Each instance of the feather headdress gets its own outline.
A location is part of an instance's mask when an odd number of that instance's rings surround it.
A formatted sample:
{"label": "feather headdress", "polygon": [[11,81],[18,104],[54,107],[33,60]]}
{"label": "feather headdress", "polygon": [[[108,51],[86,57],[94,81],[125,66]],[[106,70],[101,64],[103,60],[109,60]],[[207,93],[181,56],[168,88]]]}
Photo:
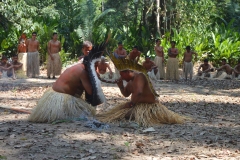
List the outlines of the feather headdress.
{"label": "feather headdress", "polygon": [[95,45],[89,53],[88,56],[85,56],[83,62],[83,63],[85,66],[88,73],[89,78],[92,85],[92,95],[86,95],[86,93],[85,93],[87,100],[88,98],[92,106],[95,106],[100,104],[104,102],[105,102],[105,97],[102,90],[101,85],[101,83],[99,79],[98,78],[97,74],[95,70],[95,63],[100,60],[101,60],[101,56],[105,48],[107,43],[105,42],[104,42],[99,45]]}
{"label": "feather headdress", "polygon": [[143,66],[128,59],[120,58],[116,58],[115,53],[111,54],[108,53],[108,54],[110,58],[114,64],[115,66],[119,71],[130,70],[143,73],[145,76],[147,80],[151,90],[155,97],[159,97],[159,96],[156,92],[151,82],[147,73],[147,71]]}

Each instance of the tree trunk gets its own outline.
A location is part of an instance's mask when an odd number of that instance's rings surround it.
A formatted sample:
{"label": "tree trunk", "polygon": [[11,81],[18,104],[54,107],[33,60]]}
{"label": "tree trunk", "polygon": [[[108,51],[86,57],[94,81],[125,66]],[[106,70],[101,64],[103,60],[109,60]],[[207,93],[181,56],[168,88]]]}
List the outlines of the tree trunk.
{"label": "tree trunk", "polygon": [[156,27],[158,35],[162,36],[161,35],[160,30],[160,22],[161,24],[160,19],[160,13],[158,12],[162,11],[160,9],[160,0],[156,0]]}

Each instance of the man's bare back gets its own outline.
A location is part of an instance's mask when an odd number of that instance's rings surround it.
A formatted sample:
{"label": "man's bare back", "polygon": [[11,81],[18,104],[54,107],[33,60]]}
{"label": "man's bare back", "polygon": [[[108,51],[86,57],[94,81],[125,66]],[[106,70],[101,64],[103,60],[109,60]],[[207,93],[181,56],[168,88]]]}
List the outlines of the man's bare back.
{"label": "man's bare back", "polygon": [[228,64],[226,64],[220,67],[221,69],[218,70],[223,70],[229,75],[231,75],[233,70],[231,66]]}
{"label": "man's bare back", "polygon": [[85,70],[85,66],[82,64],[78,64],[71,67],[69,68],[63,72],[53,85],[53,87],[52,87],[54,91],[67,94],[74,96],[76,94],[80,91],[86,90],[87,93],[91,95],[92,93],[92,88],[88,75],[87,71]]}

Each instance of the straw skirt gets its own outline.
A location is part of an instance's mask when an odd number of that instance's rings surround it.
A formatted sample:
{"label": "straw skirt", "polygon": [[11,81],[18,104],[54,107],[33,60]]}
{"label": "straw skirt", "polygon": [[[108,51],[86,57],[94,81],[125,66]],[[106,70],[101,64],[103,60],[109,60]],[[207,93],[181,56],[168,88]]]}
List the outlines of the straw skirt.
{"label": "straw skirt", "polygon": [[18,56],[19,62],[23,64],[22,66],[22,70],[25,72],[26,75],[27,67],[27,53],[19,53]]}
{"label": "straw skirt", "polygon": [[47,90],[38,102],[37,106],[34,108],[30,115],[28,119],[28,121],[33,122],[37,122],[41,123],[46,122],[52,122],[58,120],[75,118],[79,117],[83,114],[86,116],[91,116],[95,115],[95,108],[94,108],[85,101],[84,100],[67,94],[61,93],[54,91],[52,88]]}
{"label": "straw skirt", "polygon": [[39,68],[39,52],[28,52],[27,55],[27,76],[30,77],[38,77],[40,73]]}
{"label": "straw skirt", "polygon": [[178,64],[178,60],[177,58],[173,58],[169,57],[167,62],[166,73],[166,79],[169,80],[179,80],[179,73]]}
{"label": "straw skirt", "polygon": [[159,103],[147,104],[149,103],[142,103],[138,104],[131,108],[123,108],[126,103],[122,103],[111,109],[105,113],[97,115],[98,119],[103,122],[115,122],[128,120],[129,121],[134,121],[140,125],[143,126],[151,126],[161,124],[170,124],[183,123],[186,118],[174,112],[169,110],[163,105]]}
{"label": "straw skirt", "polygon": [[50,56],[48,56],[47,67],[47,76],[50,76],[52,74],[53,76],[58,75],[62,74],[61,73],[62,65],[61,59],[59,53],[52,53],[54,54],[50,54],[52,55],[54,60],[52,60]]}
{"label": "straw skirt", "polygon": [[165,73],[164,64],[162,60],[162,57],[156,56],[154,60],[155,64],[158,66],[158,70],[160,75],[160,79],[164,79],[165,77]]}

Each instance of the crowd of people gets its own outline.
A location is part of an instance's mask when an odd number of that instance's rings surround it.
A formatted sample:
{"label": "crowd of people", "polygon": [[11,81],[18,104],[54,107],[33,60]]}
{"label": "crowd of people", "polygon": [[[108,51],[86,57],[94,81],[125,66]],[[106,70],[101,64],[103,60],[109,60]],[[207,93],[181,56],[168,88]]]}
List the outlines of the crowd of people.
{"label": "crowd of people", "polygon": [[[40,73],[40,63],[39,54],[40,44],[38,40],[36,38],[38,33],[34,32],[33,31],[31,39],[30,37],[28,40],[26,34],[22,34],[20,38],[19,37],[19,42],[17,50],[17,53],[11,57],[11,61],[10,62],[6,56],[2,56],[1,62],[0,65],[0,73],[2,78],[6,78],[10,77],[14,79],[19,78],[38,78]],[[53,33],[52,38],[48,43],[48,49],[47,72],[47,76],[50,80],[50,76],[51,74],[53,79],[57,78],[54,76],[62,74],[61,73],[62,65],[59,53],[61,50],[61,44],[58,40],[58,36],[57,33]]]}
{"label": "crowd of people", "polygon": [[[117,49],[112,53],[108,53],[111,61],[115,67],[115,74],[103,55],[108,40],[104,43],[94,46],[88,41],[83,42],[83,49],[82,47],[83,56],[79,57],[79,61],[75,64],[67,67],[65,71],[61,74],[61,62],[59,54],[61,50],[61,44],[57,39],[57,33],[53,33],[53,37],[48,43],[47,78],[56,78],[55,75],[60,75],[58,79],[53,84],[43,95],[36,106],[31,113],[28,120],[32,122],[52,122],[61,119],[75,118],[81,115],[97,117],[101,122],[114,122],[124,120],[134,121],[143,126],[147,126],[165,123],[171,124],[176,123],[183,123],[187,118],[171,111],[161,104],[158,98],[159,96],[153,86],[153,80],[159,81],[165,79],[179,81],[179,62],[177,57],[179,53],[175,41],[171,41],[171,48],[168,49],[168,57],[165,73],[164,60],[164,50],[159,39],[157,39],[155,48],[156,56],[153,62],[150,57],[146,56],[144,61],[141,65],[139,62],[141,54],[136,45],[128,55],[122,43],[118,43]],[[31,39],[27,40],[26,46],[22,43],[18,46],[18,55],[15,55],[11,64],[7,62],[7,58],[3,57],[0,66],[1,70],[6,72],[7,76],[14,76],[19,69],[29,77],[37,77],[39,74],[39,57],[38,53],[39,47],[39,43],[36,39],[36,34],[34,31]],[[130,101],[120,104],[105,112],[100,114],[96,114],[96,106],[105,103],[106,99],[102,90],[100,80],[113,79],[110,83],[115,83],[124,97],[130,97]],[[233,75],[239,76],[240,71],[240,61],[234,69],[223,59],[222,66],[216,69],[212,68],[207,59],[205,59],[203,64],[201,64],[198,70],[197,76],[202,77],[219,77],[228,78]],[[187,46],[183,61],[185,80],[190,74],[190,81],[193,77],[193,56],[197,57],[197,53],[191,50],[190,46]],[[21,58],[20,62],[17,61],[20,56]],[[20,42],[25,42],[22,38]],[[127,82],[125,86],[123,80]],[[27,48],[24,50],[24,45]],[[215,70],[218,72],[213,72]]]}

